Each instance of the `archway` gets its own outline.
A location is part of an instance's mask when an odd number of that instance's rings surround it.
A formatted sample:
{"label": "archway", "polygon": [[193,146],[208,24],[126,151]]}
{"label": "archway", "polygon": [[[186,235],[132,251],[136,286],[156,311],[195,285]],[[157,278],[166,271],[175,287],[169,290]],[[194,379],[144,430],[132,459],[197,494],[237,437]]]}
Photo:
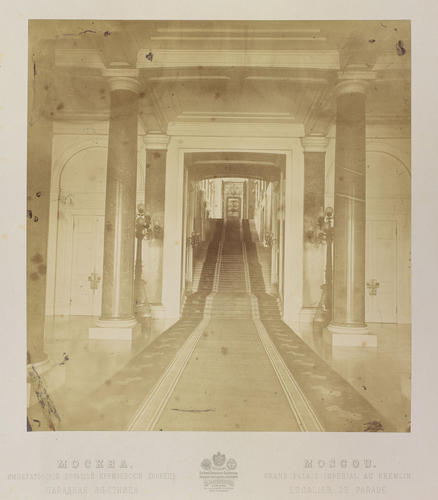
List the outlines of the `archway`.
{"label": "archway", "polygon": [[107,149],[93,147],[79,151],[69,159],[60,173],[57,221],[55,293],[55,315],[83,315],[96,316],[100,314],[101,300],[101,282],[103,259],[103,239],[106,175]]}

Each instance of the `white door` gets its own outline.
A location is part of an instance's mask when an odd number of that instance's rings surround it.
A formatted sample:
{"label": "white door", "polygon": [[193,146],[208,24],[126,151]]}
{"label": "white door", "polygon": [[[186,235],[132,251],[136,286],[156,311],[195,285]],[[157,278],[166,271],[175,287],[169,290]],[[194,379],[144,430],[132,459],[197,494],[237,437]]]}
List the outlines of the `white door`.
{"label": "white door", "polygon": [[397,322],[397,225],[396,221],[372,221],[367,221],[366,244],[366,273],[365,277],[366,295],[366,321],[370,322],[391,323]]}
{"label": "white door", "polygon": [[71,277],[70,296],[70,315],[87,315],[96,316],[100,315],[101,308],[102,286],[103,252],[103,241],[104,217],[97,215],[73,215],[73,232]]}

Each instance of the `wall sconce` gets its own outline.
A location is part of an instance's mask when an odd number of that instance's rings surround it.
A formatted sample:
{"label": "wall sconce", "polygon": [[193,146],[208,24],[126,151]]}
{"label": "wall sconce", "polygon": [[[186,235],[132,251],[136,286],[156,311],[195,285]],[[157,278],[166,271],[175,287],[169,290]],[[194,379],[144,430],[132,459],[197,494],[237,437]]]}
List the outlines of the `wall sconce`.
{"label": "wall sconce", "polygon": [[190,243],[193,248],[197,246],[201,243],[201,234],[196,232],[192,232],[190,239]]}
{"label": "wall sconce", "polygon": [[275,245],[276,239],[275,237],[274,239],[274,234],[271,232],[269,232],[265,234],[264,246],[267,247],[271,248]]}
{"label": "wall sconce", "polygon": [[322,291],[321,299],[316,313],[314,317],[314,325],[320,330],[328,324],[332,318],[333,290],[333,249],[334,229],[333,225],[334,217],[334,213],[333,208],[327,207],[325,210],[324,215],[319,217],[318,224],[320,231],[318,237],[321,242],[326,242],[326,261],[324,282],[321,287]]}
{"label": "wall sconce", "polygon": [[137,213],[135,221],[135,232],[137,240],[137,245],[134,280],[135,303],[136,307],[136,316],[141,320],[151,316],[150,307],[148,302],[145,283],[142,277],[142,243],[145,236],[147,237],[148,231],[150,231],[151,217],[144,213],[144,204],[141,203],[137,205]]}
{"label": "wall sconce", "polygon": [[150,215],[144,213],[144,204],[140,203],[137,207],[136,226],[136,237],[141,239],[145,238],[148,240],[157,239],[161,239],[163,236],[163,228],[160,224],[158,220],[153,221]]}
{"label": "wall sconce", "polygon": [[333,223],[334,213],[333,208],[327,207],[325,210],[323,215],[318,218],[318,224],[319,230],[318,239],[322,242],[326,242],[331,243],[333,235]]}
{"label": "wall sconce", "polygon": [[305,227],[304,234],[305,232],[305,241],[315,245],[319,245],[327,241],[327,240],[331,235],[333,219],[333,210],[331,207],[327,207],[322,215],[320,215],[315,219],[317,220],[308,218],[304,223]]}
{"label": "wall sconce", "polygon": [[137,239],[141,240],[146,236],[150,230],[151,220],[151,216],[144,214],[144,204],[141,203],[137,205],[137,213],[135,222],[136,224],[136,235]]}

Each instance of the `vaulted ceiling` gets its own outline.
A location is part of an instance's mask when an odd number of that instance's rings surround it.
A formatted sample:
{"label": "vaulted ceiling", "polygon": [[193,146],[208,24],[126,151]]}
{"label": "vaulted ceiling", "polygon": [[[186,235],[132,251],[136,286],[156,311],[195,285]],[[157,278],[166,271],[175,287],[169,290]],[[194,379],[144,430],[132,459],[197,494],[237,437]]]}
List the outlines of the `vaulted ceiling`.
{"label": "vaulted ceiling", "polygon": [[281,173],[285,166],[285,159],[284,155],[265,153],[225,151],[223,152],[208,152],[186,153],[184,159],[185,165],[188,169],[191,180],[197,180],[209,178],[225,178],[229,177],[242,178],[256,178],[274,182],[280,180]]}

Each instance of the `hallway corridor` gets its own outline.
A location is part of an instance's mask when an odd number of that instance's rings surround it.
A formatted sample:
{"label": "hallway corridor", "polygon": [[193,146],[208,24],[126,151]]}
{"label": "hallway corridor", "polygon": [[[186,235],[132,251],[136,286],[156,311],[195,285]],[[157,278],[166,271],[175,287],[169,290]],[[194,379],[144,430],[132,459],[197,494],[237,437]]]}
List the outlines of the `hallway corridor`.
{"label": "hallway corridor", "polygon": [[205,312],[211,318],[155,427],[161,430],[249,430],[296,431],[300,430],[283,390],[263,347],[252,319],[252,305],[245,264],[240,221],[229,221],[225,226],[218,256],[218,265],[212,292],[211,309]]}
{"label": "hallway corridor", "polygon": [[205,255],[198,290],[187,296],[181,319],[154,340],[85,397],[78,396],[76,402],[69,393],[56,394],[54,400],[61,418],[59,430],[163,430],[265,431],[392,431],[395,427],[351,385],[335,371],[281,320],[277,299],[266,292],[253,235],[248,220],[225,222],[218,218]]}

